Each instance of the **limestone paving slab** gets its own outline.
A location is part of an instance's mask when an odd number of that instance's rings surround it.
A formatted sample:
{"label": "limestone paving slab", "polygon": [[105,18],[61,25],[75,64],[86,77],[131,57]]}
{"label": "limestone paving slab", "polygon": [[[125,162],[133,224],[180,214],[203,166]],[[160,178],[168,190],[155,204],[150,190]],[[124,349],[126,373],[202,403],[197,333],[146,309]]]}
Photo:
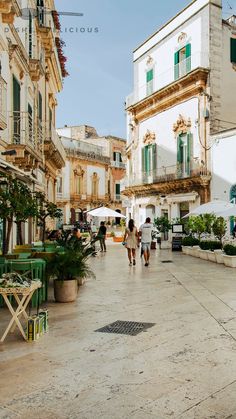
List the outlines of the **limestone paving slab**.
{"label": "limestone paving slab", "polygon": [[[92,259],[91,264],[96,273],[97,280],[88,280],[80,290],[77,301],[71,304],[55,304],[52,300],[48,303],[50,332],[34,344],[26,344],[16,335],[0,346],[0,405],[0,418],[10,417],[55,419],[140,418],[225,419],[236,415],[235,396],[236,362],[236,276],[233,269],[166,250],[152,252],[150,267],[146,268],[138,257],[136,267],[129,267],[125,250],[120,244],[108,246],[108,252]],[[95,329],[118,320],[157,323],[153,327],[137,336],[130,336],[95,333]],[[0,328],[7,322],[7,311],[0,309]],[[165,265],[160,261],[170,259],[174,262]]]}

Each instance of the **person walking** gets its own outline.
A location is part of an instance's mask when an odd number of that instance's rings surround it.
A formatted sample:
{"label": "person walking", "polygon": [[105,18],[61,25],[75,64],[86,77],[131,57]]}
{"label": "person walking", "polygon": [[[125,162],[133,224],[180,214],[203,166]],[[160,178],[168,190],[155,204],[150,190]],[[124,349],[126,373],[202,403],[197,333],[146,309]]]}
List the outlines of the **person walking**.
{"label": "person walking", "polygon": [[138,233],[137,229],[134,224],[134,220],[132,219],[130,219],[128,224],[128,228],[126,228],[124,236],[123,243],[126,243],[127,252],[128,252],[129,265],[131,266],[132,264],[132,257],[133,259],[133,265],[136,265],[136,250],[138,243]]}
{"label": "person walking", "polygon": [[106,236],[107,228],[105,226],[105,222],[102,221],[100,224],[100,225],[99,229],[98,234],[97,236],[100,241],[100,251],[103,252],[103,251],[106,252],[106,242],[105,244]]}
{"label": "person walking", "polygon": [[151,219],[148,217],[147,216],[145,223],[140,227],[141,241],[142,250],[145,262],[145,263],[146,268],[149,264],[150,254],[150,252],[152,237],[153,226],[151,223]]}

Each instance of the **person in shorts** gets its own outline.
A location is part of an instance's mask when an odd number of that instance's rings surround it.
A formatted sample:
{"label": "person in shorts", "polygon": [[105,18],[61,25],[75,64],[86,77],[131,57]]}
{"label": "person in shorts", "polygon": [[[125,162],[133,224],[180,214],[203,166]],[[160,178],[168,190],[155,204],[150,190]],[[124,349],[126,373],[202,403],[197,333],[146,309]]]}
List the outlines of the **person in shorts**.
{"label": "person in shorts", "polygon": [[145,262],[145,266],[147,267],[149,265],[150,253],[152,237],[153,226],[149,217],[148,216],[144,224],[140,226],[141,242],[142,250]]}

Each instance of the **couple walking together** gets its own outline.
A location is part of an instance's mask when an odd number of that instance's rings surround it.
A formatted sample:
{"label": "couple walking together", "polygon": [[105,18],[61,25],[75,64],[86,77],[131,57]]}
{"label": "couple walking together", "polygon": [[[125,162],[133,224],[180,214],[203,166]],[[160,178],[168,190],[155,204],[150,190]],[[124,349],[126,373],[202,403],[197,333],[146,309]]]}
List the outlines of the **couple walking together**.
{"label": "couple walking together", "polygon": [[132,219],[129,221],[128,228],[126,228],[124,238],[124,244],[125,242],[128,254],[128,257],[131,267],[132,263],[133,258],[133,265],[137,264],[135,259],[136,255],[136,248],[139,246],[139,233],[141,235],[141,247],[145,262],[146,268],[149,264],[150,252],[152,237],[152,233],[153,227],[150,218],[148,217],[143,225],[141,225],[138,235],[138,231],[134,224],[134,220]]}

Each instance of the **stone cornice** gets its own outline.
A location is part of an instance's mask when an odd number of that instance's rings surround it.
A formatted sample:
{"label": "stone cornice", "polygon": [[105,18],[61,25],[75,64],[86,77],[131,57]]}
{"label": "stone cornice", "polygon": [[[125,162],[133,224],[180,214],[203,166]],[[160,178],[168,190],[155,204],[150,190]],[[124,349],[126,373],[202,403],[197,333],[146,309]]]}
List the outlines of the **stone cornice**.
{"label": "stone cornice", "polygon": [[167,109],[183,101],[199,94],[205,89],[207,82],[209,71],[208,69],[201,68],[197,68],[183,77],[166,86],[140,101],[128,107],[126,110],[132,114],[139,122]]}
{"label": "stone cornice", "polygon": [[150,184],[146,184],[127,187],[122,193],[124,195],[130,197],[133,195],[138,197],[161,194],[180,193],[192,192],[194,190],[198,190],[204,188],[208,188],[210,184],[211,176],[209,175],[207,176],[199,176],[182,179],[177,179],[170,181],[161,182]]}

